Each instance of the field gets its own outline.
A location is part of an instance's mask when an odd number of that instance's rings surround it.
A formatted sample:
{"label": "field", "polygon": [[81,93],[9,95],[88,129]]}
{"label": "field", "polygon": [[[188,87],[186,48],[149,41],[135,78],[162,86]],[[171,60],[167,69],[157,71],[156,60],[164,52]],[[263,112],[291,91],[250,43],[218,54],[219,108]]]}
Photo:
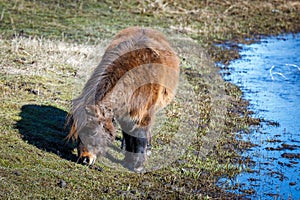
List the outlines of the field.
{"label": "field", "polygon": [[[238,87],[223,81],[216,63],[225,68],[230,61],[239,57],[237,43],[250,43],[266,35],[277,34],[285,32],[300,32],[300,2],[277,0],[272,3],[268,1],[186,1],[112,1],[98,2],[94,0],[84,1],[15,1],[0,1],[0,100],[0,199],[167,199],[224,199],[241,198],[252,191],[241,191],[242,195],[232,194],[216,184],[220,178],[231,178],[241,171],[246,170],[250,160],[240,157],[238,152],[252,145],[235,140],[237,131],[247,132],[249,125],[258,125],[260,120],[251,118],[251,111],[247,110],[248,102],[242,99],[242,94]],[[155,28],[165,33],[181,60],[181,79],[176,98],[158,118],[153,142],[154,154],[149,163],[148,171],[140,175],[124,169],[111,159],[102,158],[93,169],[76,163],[76,154],[75,143],[65,140],[68,130],[64,125],[71,101],[81,90],[92,69],[97,66],[111,38],[121,29],[136,25]],[[119,136],[113,146],[120,147]],[[175,143],[176,151],[171,148]]]}

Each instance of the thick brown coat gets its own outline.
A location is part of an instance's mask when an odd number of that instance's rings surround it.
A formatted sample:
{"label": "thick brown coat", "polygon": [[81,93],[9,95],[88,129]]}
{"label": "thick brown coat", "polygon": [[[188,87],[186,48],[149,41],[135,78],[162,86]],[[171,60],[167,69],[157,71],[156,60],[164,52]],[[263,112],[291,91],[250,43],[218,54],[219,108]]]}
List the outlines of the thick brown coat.
{"label": "thick brown coat", "polygon": [[163,34],[155,30],[136,27],[132,27],[120,31],[107,48],[102,60],[87,82],[80,96],[74,100],[70,112],[70,116],[72,119],[72,127],[67,138],[73,138],[78,139],[79,133],[86,126],[91,126],[89,123],[89,112],[95,112],[91,116],[95,117],[103,127],[104,131],[107,136],[107,140],[113,139],[115,135],[113,121],[115,119],[119,122],[123,130],[129,129],[144,128],[150,131],[151,126],[153,123],[155,113],[160,109],[166,106],[174,97],[178,82],[179,70],[179,60],[175,53],[170,46]]}

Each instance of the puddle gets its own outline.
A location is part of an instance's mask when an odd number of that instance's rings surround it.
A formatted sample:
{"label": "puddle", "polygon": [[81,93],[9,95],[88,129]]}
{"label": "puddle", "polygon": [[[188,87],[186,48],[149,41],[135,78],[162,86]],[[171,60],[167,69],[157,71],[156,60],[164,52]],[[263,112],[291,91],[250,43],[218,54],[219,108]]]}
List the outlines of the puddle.
{"label": "puddle", "polygon": [[[248,45],[241,45],[241,52],[242,58],[229,65],[229,73],[224,73],[225,80],[229,81],[239,86],[242,90],[244,94],[244,98],[250,100],[250,109],[255,112],[254,117],[262,118],[267,121],[269,120],[276,123],[263,123],[261,126],[252,128],[251,132],[247,134],[241,133],[241,139],[252,142],[258,145],[242,153],[245,158],[250,157],[254,162],[250,165],[244,168],[249,170],[240,174],[229,184],[237,186],[233,192],[240,193],[246,192],[251,199],[300,199],[300,93],[300,34],[293,35],[289,34],[277,37],[273,37],[262,39],[259,43]],[[222,180],[224,183],[229,181]]]}

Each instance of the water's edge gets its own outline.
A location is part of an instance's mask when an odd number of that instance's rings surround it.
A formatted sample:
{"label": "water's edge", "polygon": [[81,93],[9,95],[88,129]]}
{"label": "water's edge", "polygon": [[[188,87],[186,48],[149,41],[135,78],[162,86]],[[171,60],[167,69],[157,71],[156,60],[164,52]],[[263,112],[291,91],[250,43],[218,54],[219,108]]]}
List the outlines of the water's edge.
{"label": "water's edge", "polygon": [[250,102],[250,110],[254,111],[254,117],[272,121],[278,122],[279,126],[274,126],[274,124],[263,123],[258,127],[252,127],[250,134],[240,133],[243,140],[250,141],[257,145],[249,150],[244,152],[242,156],[251,158],[254,162],[245,167],[246,171],[237,176],[231,184],[240,186],[234,192],[239,193],[247,191],[250,195],[256,199],[271,199],[278,198],[283,199],[300,197],[300,123],[296,123],[300,116],[300,111],[299,107],[300,99],[300,34],[288,34],[280,36],[265,38],[258,43],[247,45],[240,45],[242,58],[233,62],[229,65],[229,71],[223,74],[224,79],[240,87],[243,92],[243,96]]}

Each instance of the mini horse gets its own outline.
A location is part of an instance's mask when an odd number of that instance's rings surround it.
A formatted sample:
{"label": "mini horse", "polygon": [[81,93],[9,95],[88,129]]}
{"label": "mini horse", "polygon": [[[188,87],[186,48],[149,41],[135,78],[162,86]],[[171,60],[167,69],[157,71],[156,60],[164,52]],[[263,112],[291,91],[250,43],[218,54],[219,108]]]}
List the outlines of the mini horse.
{"label": "mini horse", "polygon": [[69,118],[72,123],[70,131],[67,137],[68,139],[72,138],[79,141],[78,150],[79,159],[84,163],[91,165],[95,162],[98,156],[105,154],[108,143],[114,140],[115,136],[115,129],[114,122],[117,121],[122,129],[123,137],[122,145],[125,152],[124,165],[130,169],[136,171],[142,170],[146,160],[148,147],[151,145],[151,127],[154,122],[155,114],[169,103],[174,97],[178,83],[179,73],[179,60],[175,53],[170,46],[163,34],[155,30],[136,27],[132,27],[123,30],[117,34],[106,50],[100,63],[86,83],[80,96],[73,100],[71,109],[69,113]]}

